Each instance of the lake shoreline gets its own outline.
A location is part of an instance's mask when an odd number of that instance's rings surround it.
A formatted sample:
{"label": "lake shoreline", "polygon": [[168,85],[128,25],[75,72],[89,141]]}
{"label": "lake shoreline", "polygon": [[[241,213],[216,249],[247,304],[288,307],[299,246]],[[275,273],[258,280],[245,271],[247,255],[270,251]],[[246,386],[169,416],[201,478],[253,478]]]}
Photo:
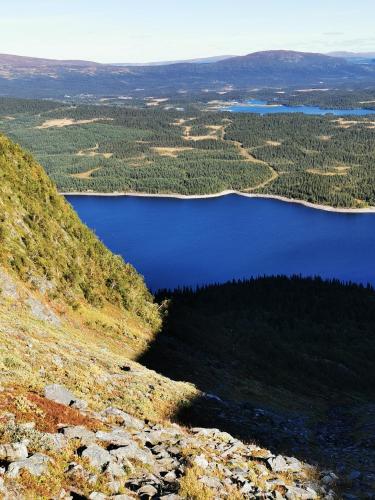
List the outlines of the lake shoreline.
{"label": "lake shoreline", "polygon": [[114,192],[110,193],[98,192],[60,192],[59,194],[63,196],[87,196],[110,197],[121,197],[125,196],[134,197],[167,198],[186,200],[216,198],[234,194],[240,196],[251,198],[258,198],[275,200],[294,204],[298,204],[310,208],[323,211],[350,214],[364,214],[375,213],[375,207],[361,208],[344,208],[334,207],[327,205],[316,204],[302,200],[289,198],[283,196],[267,194],[249,193],[232,190],[226,190],[217,193],[202,195],[184,195],[176,193],[159,193],[129,192]]}

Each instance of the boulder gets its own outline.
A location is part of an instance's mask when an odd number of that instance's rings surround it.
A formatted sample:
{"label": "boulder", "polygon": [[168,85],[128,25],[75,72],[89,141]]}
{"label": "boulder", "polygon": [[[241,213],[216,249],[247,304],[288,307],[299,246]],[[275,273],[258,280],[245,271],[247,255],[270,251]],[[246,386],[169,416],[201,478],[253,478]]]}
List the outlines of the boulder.
{"label": "boulder", "polygon": [[206,469],[208,466],[208,462],[204,456],[205,455],[199,455],[195,457],[194,456],[193,463],[194,464],[203,469]]}
{"label": "boulder", "polygon": [[46,456],[40,453],[36,453],[28,458],[14,462],[10,463],[8,468],[7,475],[12,478],[16,478],[22,470],[27,470],[31,475],[35,476],[39,476],[46,472],[47,466],[50,459]]}
{"label": "boulder", "polygon": [[111,454],[103,448],[97,445],[93,444],[85,448],[82,453],[82,457],[87,458],[93,467],[102,468],[110,462],[112,458]]}
{"label": "boulder", "polygon": [[267,462],[270,468],[273,472],[284,472],[288,470],[288,464],[285,459],[282,455],[277,455],[279,456],[273,457],[268,459]]}
{"label": "boulder", "polygon": [[46,398],[55,402],[69,406],[77,400],[74,394],[62,385],[56,384],[52,384],[45,387],[44,393]]}
{"label": "boulder", "polygon": [[134,417],[119,409],[113,407],[109,407],[101,412],[101,416],[108,418],[112,417],[123,424],[126,428],[127,427],[140,430],[144,428],[145,423],[141,420]]}
{"label": "boulder", "polygon": [[0,445],[0,461],[13,462],[26,459],[28,456],[28,451],[26,445],[23,443],[13,443],[9,444]]}
{"label": "boulder", "polygon": [[132,459],[137,460],[145,464],[154,465],[155,460],[150,452],[145,450],[140,449],[134,442],[130,445],[125,447],[121,447],[111,450],[110,453],[111,458],[115,459],[120,463],[125,460]]}
{"label": "boulder", "polygon": [[61,431],[67,439],[77,439],[81,440],[82,444],[87,445],[95,443],[96,439],[95,433],[89,430],[83,426],[70,426],[64,427]]}
{"label": "boulder", "polygon": [[157,495],[158,491],[153,485],[148,484],[143,486],[137,491],[137,495],[142,499],[145,499],[152,498]]}
{"label": "boulder", "polygon": [[124,469],[121,465],[117,463],[109,462],[104,471],[106,473],[111,477],[116,478],[121,478],[125,476],[126,474]]}
{"label": "boulder", "polygon": [[286,498],[289,500],[314,500],[318,498],[318,495],[311,489],[305,489],[295,486],[288,486],[288,490],[286,494]]}
{"label": "boulder", "polygon": [[207,476],[203,476],[200,478],[200,482],[206,486],[210,488],[216,489],[220,489],[222,488],[222,484],[220,480],[216,477]]}
{"label": "boulder", "polygon": [[101,441],[104,441],[116,446],[127,446],[133,444],[133,440],[131,435],[125,431],[119,428],[109,432],[98,431],[96,434],[96,438]]}

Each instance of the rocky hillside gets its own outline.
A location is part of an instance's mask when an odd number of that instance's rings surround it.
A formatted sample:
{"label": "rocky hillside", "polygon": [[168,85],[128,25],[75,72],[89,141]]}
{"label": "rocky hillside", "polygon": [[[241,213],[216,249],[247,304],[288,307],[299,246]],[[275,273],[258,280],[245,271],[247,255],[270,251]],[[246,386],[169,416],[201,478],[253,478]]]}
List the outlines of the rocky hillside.
{"label": "rocky hillside", "polygon": [[137,362],[157,335],[161,325],[159,308],[134,269],[109,252],[80,221],[33,159],[4,137],[0,137],[0,499],[51,499],[162,498],[172,500],[182,499],[247,498],[333,498],[336,487],[336,475],[253,444],[246,444],[220,430],[184,427],[171,423],[185,409],[206,396],[192,384],[174,381],[146,368]]}

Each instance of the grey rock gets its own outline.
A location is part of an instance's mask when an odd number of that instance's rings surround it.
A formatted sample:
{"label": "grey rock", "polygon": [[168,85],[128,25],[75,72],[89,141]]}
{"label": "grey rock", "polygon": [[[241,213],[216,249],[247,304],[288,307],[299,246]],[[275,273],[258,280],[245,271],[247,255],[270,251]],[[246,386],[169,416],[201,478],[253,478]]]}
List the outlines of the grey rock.
{"label": "grey rock", "polygon": [[286,457],[285,459],[287,463],[287,470],[290,472],[301,472],[303,468],[303,464],[297,459],[293,457]]}
{"label": "grey rock", "polygon": [[68,406],[76,401],[77,399],[74,394],[62,385],[56,384],[52,384],[45,387],[44,392],[45,397],[50,400],[54,401],[58,403],[63,404]]}
{"label": "grey rock", "polygon": [[9,444],[0,445],[0,459],[8,462],[12,462],[26,459],[28,456],[28,451],[26,445],[23,443],[13,443]]}
{"label": "grey rock", "polygon": [[108,432],[98,431],[96,434],[96,438],[101,441],[109,442],[111,444],[118,446],[127,446],[133,444],[133,439],[131,435],[125,431],[120,428],[112,431],[113,432]]}
{"label": "grey rock", "polygon": [[288,490],[286,494],[286,498],[289,500],[314,500],[318,498],[318,496],[314,491],[310,489],[308,490],[295,486],[288,486]]}
{"label": "grey rock", "polygon": [[218,489],[222,488],[222,484],[220,480],[218,478],[214,477],[207,476],[203,476],[200,478],[200,482],[201,482],[209,488]]}
{"label": "grey rock", "polygon": [[176,474],[174,471],[169,471],[163,478],[163,479],[165,482],[172,483],[176,482],[177,479]]}
{"label": "grey rock", "polygon": [[67,445],[67,439],[64,435],[60,433],[56,433],[52,434],[46,433],[45,436],[47,437],[52,448],[57,451],[64,449]]}
{"label": "grey rock", "polygon": [[278,456],[271,458],[268,459],[267,462],[273,472],[284,472],[288,470],[288,464],[285,459],[282,455],[278,455]]}
{"label": "grey rock", "polygon": [[254,490],[254,484],[250,482],[247,482],[241,487],[240,492],[243,494],[249,494],[253,492]]}
{"label": "grey rock", "polygon": [[182,497],[176,494],[169,494],[160,497],[160,500],[183,500]]}
{"label": "grey rock", "polygon": [[119,493],[120,490],[122,486],[122,484],[120,481],[116,480],[111,480],[113,481],[109,481],[107,485],[111,493],[115,494]]}
{"label": "grey rock", "polygon": [[157,445],[161,443],[169,442],[173,442],[174,443],[177,439],[175,433],[170,432],[162,430],[155,430],[145,434],[146,441],[152,445]]}
{"label": "grey rock", "polygon": [[82,453],[82,457],[87,458],[92,466],[99,468],[101,468],[106,465],[110,462],[112,458],[109,452],[103,448],[97,445],[89,445]]}
{"label": "grey rock", "polygon": [[88,407],[88,405],[87,401],[81,399],[77,399],[70,405],[74,408],[81,411],[85,411]]}
{"label": "grey rock", "polygon": [[165,458],[157,459],[156,465],[160,472],[165,471],[170,471],[175,469],[179,466],[179,462],[175,459],[171,457],[169,458]]}
{"label": "grey rock", "polygon": [[9,298],[15,300],[19,299],[19,295],[17,287],[15,283],[11,277],[2,269],[0,269],[0,293],[7,298]]}
{"label": "grey rock", "polygon": [[125,459],[132,459],[137,460],[145,464],[154,465],[155,460],[150,452],[145,450],[140,449],[134,442],[130,445],[125,447],[120,447],[116,449],[110,451],[110,456],[115,459],[119,462],[121,462]]}
{"label": "grey rock", "polygon": [[143,486],[137,491],[137,495],[142,499],[152,498],[157,495],[158,491],[155,487],[149,484]]}
{"label": "grey rock", "polygon": [[69,478],[76,480],[82,480],[88,482],[90,478],[90,472],[85,469],[82,465],[74,463],[71,463],[68,469],[65,474]]}
{"label": "grey rock", "polygon": [[29,307],[33,316],[39,320],[49,322],[56,326],[60,326],[61,322],[57,315],[48,308],[38,300],[33,297],[29,297],[26,301],[26,303]]}
{"label": "grey rock", "polygon": [[88,498],[91,500],[106,500],[107,498],[107,496],[102,493],[98,492],[92,492],[89,496]]}
{"label": "grey rock", "polygon": [[322,479],[322,483],[327,486],[330,486],[335,483],[338,479],[338,477],[332,472],[327,473]]}
{"label": "grey rock", "polygon": [[82,444],[87,445],[92,444],[96,441],[96,437],[95,433],[89,430],[83,426],[70,426],[68,427],[64,427],[62,430],[63,435],[68,439],[78,439],[82,441]]}
{"label": "grey rock", "polygon": [[121,478],[125,476],[126,474],[124,469],[120,464],[111,462],[105,467],[105,472],[109,475],[114,478]]}
{"label": "grey rock", "polygon": [[14,462],[10,463],[8,468],[7,475],[12,478],[14,478],[18,476],[21,470],[26,469],[31,475],[35,476],[39,476],[43,474],[47,469],[47,465],[50,459],[46,456],[40,453],[36,453],[28,458]]}
{"label": "grey rock", "polygon": [[199,455],[195,457],[194,456],[193,462],[194,464],[203,469],[206,469],[208,466],[208,462],[204,456],[205,455]]}
{"label": "grey rock", "polygon": [[117,420],[121,422],[124,426],[140,430],[144,428],[144,422],[134,417],[119,409],[113,407],[109,407],[101,412],[101,416],[108,418],[113,417]]}

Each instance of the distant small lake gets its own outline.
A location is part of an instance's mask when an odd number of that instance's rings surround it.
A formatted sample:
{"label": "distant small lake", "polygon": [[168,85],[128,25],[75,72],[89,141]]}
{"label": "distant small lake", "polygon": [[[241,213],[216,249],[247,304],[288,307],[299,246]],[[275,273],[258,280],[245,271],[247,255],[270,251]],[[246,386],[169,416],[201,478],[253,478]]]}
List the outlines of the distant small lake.
{"label": "distant small lake", "polygon": [[254,113],[263,115],[268,114],[295,113],[301,113],[309,115],[322,115],[331,114],[337,116],[346,116],[350,115],[355,116],[363,116],[375,114],[375,109],[364,109],[360,108],[354,109],[324,109],[312,106],[299,106],[269,105],[265,101],[255,100],[251,100],[244,104],[238,104],[222,109],[226,111],[237,112]]}
{"label": "distant small lake", "polygon": [[230,195],[225,197],[206,199],[184,200],[165,198],[74,196],[67,197],[82,219],[114,253],[120,254],[143,274],[149,287],[154,289],[213,283],[256,276],[276,274],[301,274],[305,276],[319,275],[324,277],[375,285],[375,214],[346,214],[320,211],[302,206],[269,199],[255,199]]}

